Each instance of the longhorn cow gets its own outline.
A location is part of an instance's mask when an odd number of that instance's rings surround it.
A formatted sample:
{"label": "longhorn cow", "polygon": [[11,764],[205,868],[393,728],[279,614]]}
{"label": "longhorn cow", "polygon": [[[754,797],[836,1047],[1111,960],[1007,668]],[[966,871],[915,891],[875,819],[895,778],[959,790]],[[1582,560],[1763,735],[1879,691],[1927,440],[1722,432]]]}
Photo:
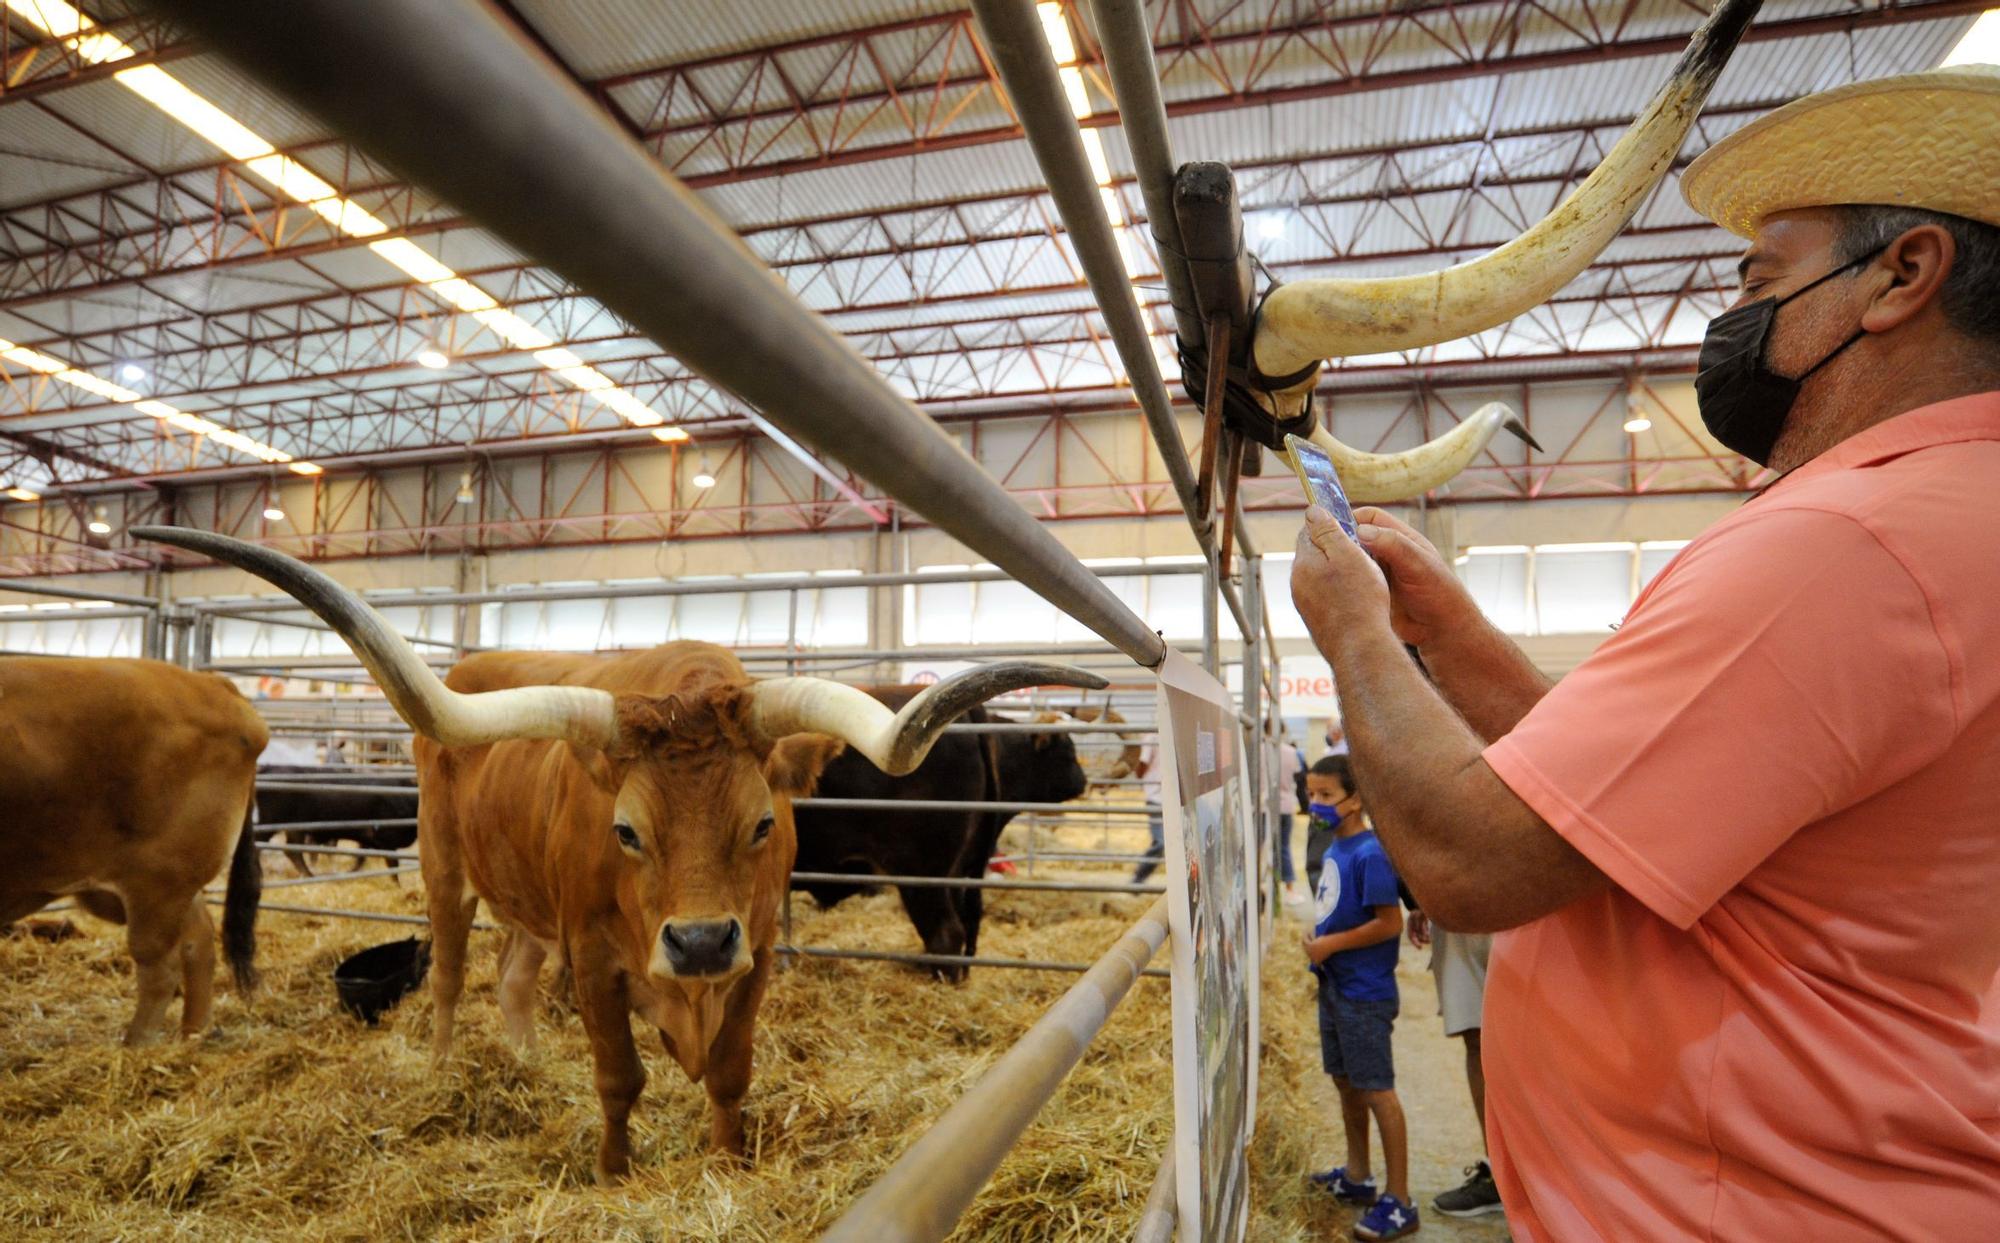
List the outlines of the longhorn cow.
{"label": "longhorn cow", "polygon": [[927,689],[895,713],[857,689],[812,677],[750,681],[735,656],[708,643],[678,642],[620,656],[481,652],[459,663],[442,683],[379,614],[319,572],[279,553],[207,532],[142,526],[132,534],[208,554],[266,579],[291,594],[340,633],[417,736],[419,842],[433,934],[434,1054],[449,1053],[474,909],[482,898],[511,934],[499,996],[508,1034],[523,1045],[532,1039],[531,1008],[540,967],[551,952],[571,968],[605,1122],[596,1167],[601,1182],[629,1172],[629,1115],[645,1080],[629,1019],[635,1011],[659,1029],[669,1054],[709,1095],[712,1146],[740,1156],[744,1149],[742,1102],[750,1082],[753,1025],[773,963],[777,911],[797,847],[790,798],[809,792],[820,771],[845,745],[891,774],[914,770],[949,721],[993,694],[1038,684],[1102,687],[1101,678],[1057,665],[1007,664],[972,669]]}

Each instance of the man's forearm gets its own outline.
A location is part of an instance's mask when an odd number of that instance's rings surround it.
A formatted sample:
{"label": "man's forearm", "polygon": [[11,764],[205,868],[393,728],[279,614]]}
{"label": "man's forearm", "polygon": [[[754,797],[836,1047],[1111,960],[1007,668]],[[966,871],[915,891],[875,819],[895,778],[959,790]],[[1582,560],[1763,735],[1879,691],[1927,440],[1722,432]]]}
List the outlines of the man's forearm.
{"label": "man's forearm", "polygon": [[1482,757],[1483,743],[1434,690],[1386,625],[1344,636],[1333,655],[1335,681],[1362,797],[1392,861],[1422,908],[1432,911],[1449,909],[1452,894],[1469,872],[1486,863],[1474,826],[1454,810],[1454,782]]}
{"label": "man's forearm", "polygon": [[1476,615],[1450,633],[1418,647],[1425,665],[1443,697],[1483,741],[1491,742],[1508,733],[1547,692],[1553,683],[1532,664],[1521,649],[1482,616]]}

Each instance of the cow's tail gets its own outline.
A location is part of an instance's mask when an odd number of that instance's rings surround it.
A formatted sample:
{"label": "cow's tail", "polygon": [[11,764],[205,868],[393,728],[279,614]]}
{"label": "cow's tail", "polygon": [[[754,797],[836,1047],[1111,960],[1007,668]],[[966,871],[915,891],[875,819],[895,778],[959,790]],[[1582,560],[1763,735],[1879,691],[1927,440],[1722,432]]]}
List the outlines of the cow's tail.
{"label": "cow's tail", "polygon": [[258,986],[258,976],[254,963],[256,947],[255,929],[262,893],[261,856],[255,836],[255,797],[253,792],[246,809],[240,834],[230,862],[223,907],[222,938],[224,952],[240,992],[250,992]]}

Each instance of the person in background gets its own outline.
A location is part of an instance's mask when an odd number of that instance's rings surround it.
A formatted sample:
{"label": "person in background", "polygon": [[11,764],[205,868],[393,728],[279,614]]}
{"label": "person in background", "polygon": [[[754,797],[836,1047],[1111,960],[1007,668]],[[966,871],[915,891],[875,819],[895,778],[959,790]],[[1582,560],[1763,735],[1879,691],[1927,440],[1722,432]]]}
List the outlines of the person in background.
{"label": "person in background", "polygon": [[1349,744],[1341,722],[1337,718],[1330,721],[1324,740],[1326,748],[1325,755],[1344,756],[1349,755]]}
{"label": "person in background", "polygon": [[[1358,810],[1342,816],[1320,798],[1341,795],[1352,801],[1352,786],[1334,790],[1335,775],[1315,767],[1308,780],[1315,783],[1315,806],[1337,816],[1334,840],[1325,848],[1317,882],[1314,926],[1302,944],[1317,981],[1322,1064],[1339,1093],[1346,1143],[1346,1163],[1310,1178],[1341,1201],[1367,1208],[1354,1234],[1365,1241],[1399,1238],[1419,1230],[1419,1219],[1407,1187],[1407,1124],[1395,1090],[1391,1035],[1400,1002],[1395,973],[1403,924],[1397,876],[1384,850]],[[1379,1196],[1372,1171],[1368,1128],[1371,1115],[1381,1135],[1387,1188]]]}
{"label": "person in background", "polygon": [[1448,1217],[1475,1217],[1504,1210],[1489,1162],[1483,1156],[1485,1125],[1485,1087],[1480,1044],[1485,985],[1492,935],[1458,933],[1436,925],[1420,910],[1413,910],[1408,920],[1408,937],[1413,948],[1431,947],[1430,967],[1435,982],[1445,1034],[1463,1041],[1468,1086],[1482,1137],[1482,1158],[1465,1169],[1466,1182],[1433,1198],[1433,1208]]}
{"label": "person in background", "polygon": [[1145,859],[1135,870],[1132,880],[1134,884],[1145,884],[1156,869],[1164,850],[1163,814],[1160,805],[1162,788],[1157,769],[1158,757],[1157,743],[1148,743],[1141,751],[1135,774],[1143,780],[1142,795],[1149,808],[1148,825],[1150,840]]}
{"label": "person in background", "polygon": [[1349,816],[1358,819],[1362,816],[1360,799],[1355,792],[1348,759],[1340,756],[1324,756],[1310,767],[1306,775],[1308,824],[1304,857],[1309,891],[1317,895],[1320,888],[1323,857],[1336,838],[1338,828]]}
{"label": "person in background", "polygon": [[1278,866],[1286,902],[1296,901],[1300,897],[1293,857],[1292,836],[1304,801],[1306,764],[1302,752],[1291,739],[1280,737],[1278,741],[1278,763],[1279,815],[1276,830],[1278,841]]}

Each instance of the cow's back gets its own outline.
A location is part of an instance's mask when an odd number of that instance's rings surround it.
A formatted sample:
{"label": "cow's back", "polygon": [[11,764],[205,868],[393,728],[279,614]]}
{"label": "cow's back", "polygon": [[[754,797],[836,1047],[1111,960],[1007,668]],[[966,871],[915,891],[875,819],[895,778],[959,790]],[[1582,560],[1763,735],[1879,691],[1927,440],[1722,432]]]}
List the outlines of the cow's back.
{"label": "cow's back", "polygon": [[[149,660],[0,657],[0,803],[10,810],[0,825],[0,847],[7,865],[0,889],[72,888],[89,877],[170,860],[176,846],[151,840],[173,812],[232,805],[239,823],[254,786],[256,758],[268,741],[268,729],[248,701],[224,679]],[[233,825],[214,856],[218,869],[233,835]],[[205,866],[210,844],[203,842],[195,866]]]}

